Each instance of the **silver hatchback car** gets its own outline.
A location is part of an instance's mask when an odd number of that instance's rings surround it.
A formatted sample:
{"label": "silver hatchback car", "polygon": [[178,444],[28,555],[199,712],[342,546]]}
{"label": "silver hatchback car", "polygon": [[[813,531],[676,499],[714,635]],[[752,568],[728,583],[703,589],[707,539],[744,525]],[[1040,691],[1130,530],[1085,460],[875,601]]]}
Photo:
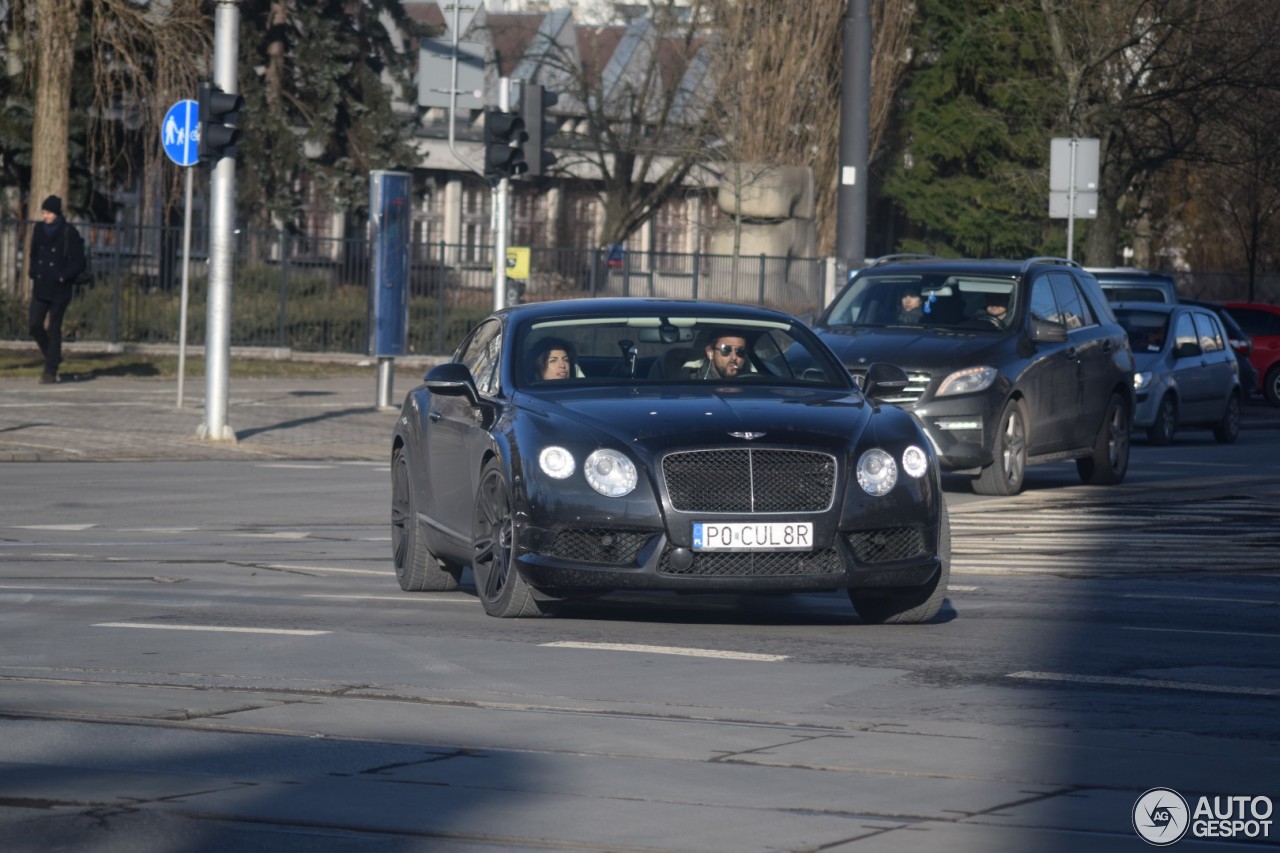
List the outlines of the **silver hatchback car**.
{"label": "silver hatchback car", "polygon": [[1135,361],[1135,409],[1133,423],[1136,428],[1145,428],[1151,444],[1169,444],[1180,427],[1211,428],[1217,442],[1234,443],[1239,433],[1243,394],[1237,361],[1220,320],[1212,311],[1192,305],[1149,302],[1120,302],[1111,307],[1128,335]]}

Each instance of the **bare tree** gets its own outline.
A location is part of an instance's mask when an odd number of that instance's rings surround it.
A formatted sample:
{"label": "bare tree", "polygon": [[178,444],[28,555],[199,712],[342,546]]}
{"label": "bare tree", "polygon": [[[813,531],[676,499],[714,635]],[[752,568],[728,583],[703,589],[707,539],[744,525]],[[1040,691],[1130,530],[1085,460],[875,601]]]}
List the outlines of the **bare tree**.
{"label": "bare tree", "polygon": [[[1088,264],[1114,264],[1122,235],[1133,223],[1159,216],[1152,187],[1162,169],[1196,154],[1201,143],[1205,117],[1213,114],[1242,87],[1258,86],[1274,68],[1276,17],[1269,0],[1104,0],[1086,3],[1069,0],[1040,0],[1050,33],[1054,56],[1065,87],[1066,114],[1063,131],[1077,136],[1100,138],[1101,158],[1098,216],[1088,231],[1083,253]],[[1138,262],[1151,263],[1150,253],[1138,246]]]}
{"label": "bare tree", "polygon": [[[819,250],[827,254],[834,248],[835,238],[844,18],[848,0],[816,0],[802,4],[781,0],[715,0],[710,4],[718,38],[714,43],[714,76],[719,97],[717,134],[724,142],[718,153],[727,161],[811,167],[815,176]],[[873,161],[882,148],[909,55],[914,6],[911,0],[873,0],[871,7],[873,41],[869,152]],[[739,177],[750,182],[750,173]]]}
{"label": "bare tree", "polygon": [[[198,0],[175,0],[162,4],[135,3],[130,0],[22,0],[14,9],[15,18],[29,22],[33,33],[29,74],[34,110],[31,198],[37,200],[48,194],[69,195],[71,110],[83,111],[90,119],[86,150],[88,170],[108,183],[127,180],[139,167],[146,173],[161,156],[159,128],[170,103],[194,95],[209,52],[211,25]],[[77,44],[87,44],[91,59],[92,103],[72,103],[74,66]]]}

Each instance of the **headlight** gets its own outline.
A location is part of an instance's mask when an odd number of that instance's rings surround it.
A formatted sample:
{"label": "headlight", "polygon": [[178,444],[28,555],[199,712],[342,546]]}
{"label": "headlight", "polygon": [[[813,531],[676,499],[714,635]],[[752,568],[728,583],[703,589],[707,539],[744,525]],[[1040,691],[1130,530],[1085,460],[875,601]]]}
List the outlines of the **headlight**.
{"label": "headlight", "polygon": [[539,464],[543,472],[554,479],[565,479],[572,475],[575,469],[575,461],[572,455],[567,449],[557,446],[550,446],[543,449],[539,455]]}
{"label": "headlight", "polygon": [[877,448],[864,452],[857,463],[857,481],[864,491],[873,496],[883,496],[893,488],[897,480],[897,466],[892,456],[883,450]]}
{"label": "headlight", "polygon": [[633,490],[637,483],[637,473],[634,464],[624,455],[616,450],[602,449],[595,451],[588,456],[584,464],[584,474],[590,486],[602,495],[613,497],[625,496]]}
{"label": "headlight", "polygon": [[997,376],[996,368],[989,366],[982,366],[957,371],[947,376],[940,386],[936,396],[943,396],[973,393],[982,391],[991,386]]}
{"label": "headlight", "polygon": [[905,449],[902,457],[903,469],[909,476],[917,479],[924,476],[928,468],[928,456],[922,448],[912,445]]}
{"label": "headlight", "polygon": [[1135,390],[1141,390],[1145,388],[1151,383],[1153,372],[1135,372],[1133,381]]}

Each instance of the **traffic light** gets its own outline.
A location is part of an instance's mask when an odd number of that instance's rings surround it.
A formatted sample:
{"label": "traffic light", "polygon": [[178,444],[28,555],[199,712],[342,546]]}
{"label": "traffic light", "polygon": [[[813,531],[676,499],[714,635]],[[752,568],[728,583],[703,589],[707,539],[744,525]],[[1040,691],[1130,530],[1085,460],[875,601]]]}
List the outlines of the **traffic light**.
{"label": "traffic light", "polygon": [[528,169],[523,146],[529,137],[525,130],[525,122],[519,114],[502,112],[497,110],[487,110],[485,114],[484,140],[485,152],[485,178],[495,181],[524,174]]}
{"label": "traffic light", "polygon": [[198,157],[202,161],[215,161],[230,154],[241,134],[237,127],[238,113],[244,102],[240,95],[227,93],[214,83],[202,82],[199,86],[198,115],[199,127]]}
{"label": "traffic light", "polygon": [[526,83],[523,88],[522,114],[529,141],[525,147],[526,159],[528,166],[527,174],[531,177],[539,177],[547,173],[557,159],[554,153],[544,150],[544,140],[558,131],[558,123],[546,116],[546,109],[553,106],[559,101],[557,93],[546,91],[542,85]]}

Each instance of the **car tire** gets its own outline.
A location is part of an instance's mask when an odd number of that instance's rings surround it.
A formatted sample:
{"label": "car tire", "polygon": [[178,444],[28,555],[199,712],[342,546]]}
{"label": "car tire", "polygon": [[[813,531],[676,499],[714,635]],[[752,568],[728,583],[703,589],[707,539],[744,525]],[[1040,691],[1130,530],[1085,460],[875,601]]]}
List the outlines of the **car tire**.
{"label": "car tire", "polygon": [[992,449],[993,462],[982,469],[979,475],[972,482],[972,490],[981,495],[1005,496],[1016,495],[1022,490],[1027,460],[1026,424],[1025,409],[1019,400],[1010,400],[1000,415]]}
{"label": "car tire", "polygon": [[489,460],[482,470],[474,505],[472,535],[472,566],[477,594],[487,614],[501,618],[515,618],[541,615],[544,610],[514,564],[517,547],[515,518],[510,489],[504,469],[497,461]]}
{"label": "car tire", "polygon": [[1266,398],[1272,405],[1280,406],[1280,363],[1268,369],[1263,386],[1263,391]]}
{"label": "car tire", "polygon": [[1171,444],[1177,429],[1177,404],[1172,394],[1166,393],[1162,398],[1158,407],[1154,423],[1147,429],[1147,438],[1151,444],[1163,446]]}
{"label": "car tire", "polygon": [[1077,459],[1077,467],[1080,478],[1084,483],[1092,485],[1114,485],[1122,482],[1126,474],[1130,451],[1130,411],[1127,401],[1118,394],[1112,394],[1090,456]]}
{"label": "car tire", "polygon": [[411,463],[405,446],[397,446],[392,453],[392,539],[393,559],[397,580],[404,591],[444,591],[456,589],[462,568],[445,562],[431,553],[427,546],[423,526],[418,518]]}
{"label": "car tire", "polygon": [[940,560],[940,570],[931,581],[919,587],[883,590],[867,589],[849,589],[849,596],[856,612],[863,622],[870,624],[919,624],[933,619],[940,610],[948,591],[951,555],[949,516],[944,502],[940,511],[938,552]]}
{"label": "car tire", "polygon": [[1234,443],[1238,438],[1241,420],[1241,401],[1239,395],[1232,393],[1229,398],[1221,419],[1213,428],[1213,434],[1216,441],[1220,443],[1229,444]]}

